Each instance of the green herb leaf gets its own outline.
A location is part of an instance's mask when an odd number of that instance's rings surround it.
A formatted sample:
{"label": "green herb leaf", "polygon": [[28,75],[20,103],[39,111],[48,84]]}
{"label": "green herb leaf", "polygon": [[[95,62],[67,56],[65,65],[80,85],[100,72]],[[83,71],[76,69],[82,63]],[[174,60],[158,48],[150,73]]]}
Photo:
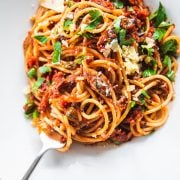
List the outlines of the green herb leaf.
{"label": "green herb leaf", "polygon": [[89,39],[93,38],[93,34],[89,33],[84,33],[80,34],[80,35]]}
{"label": "green herb leaf", "polygon": [[40,74],[45,74],[52,71],[51,67],[47,66],[43,66],[38,69],[38,70]]}
{"label": "green herb leaf", "polygon": [[143,53],[147,54],[149,56],[147,57],[152,57],[154,52],[154,48],[153,47],[149,48],[148,45],[141,45],[141,46],[143,49]]}
{"label": "green herb leaf", "polygon": [[24,113],[26,119],[27,119],[31,120],[32,118],[32,113],[28,114],[26,114]]}
{"label": "green herb leaf", "polygon": [[124,7],[124,3],[122,1],[118,0],[114,0],[113,2],[116,8],[121,9]]}
{"label": "green herb leaf", "polygon": [[147,104],[144,98],[144,95],[141,94],[138,99],[139,99],[140,103],[140,105],[148,106],[147,105]]}
{"label": "green herb leaf", "polygon": [[84,55],[80,55],[82,56],[78,56],[75,60],[75,63],[81,65],[83,60],[87,59],[86,58],[86,56]]}
{"label": "green herb leaf", "polygon": [[151,64],[153,69],[156,67],[157,63],[155,59],[153,57],[151,60]]}
{"label": "green herb leaf", "polygon": [[62,46],[60,42],[58,41],[54,44],[53,48],[54,48],[53,56],[52,60],[53,64],[59,64],[60,62],[61,54],[62,50]]}
{"label": "green herb leaf", "polygon": [[158,27],[164,20],[165,22],[167,17],[165,9],[161,3],[159,5],[159,9],[158,10],[156,19],[155,23],[155,27]]}
{"label": "green herb leaf", "polygon": [[144,53],[151,57],[152,55],[153,57],[154,49],[154,45],[155,47],[154,40],[150,38],[145,39],[145,42],[143,43],[146,43],[140,46],[143,48],[142,51]]}
{"label": "green herb leaf", "polygon": [[32,102],[28,102],[30,103],[26,103],[23,108],[24,108],[25,115],[29,115],[29,114],[33,113],[33,112],[36,107],[36,105]]}
{"label": "green herb leaf", "polygon": [[130,106],[130,108],[134,108],[136,104],[136,101],[131,101]]}
{"label": "green herb leaf", "polygon": [[149,48],[147,49],[148,55],[148,56],[152,56],[154,52],[154,48]]}
{"label": "green herb leaf", "polygon": [[166,22],[165,21],[161,22],[161,24],[157,27],[162,28],[167,28],[172,25],[170,22]]}
{"label": "green herb leaf", "polygon": [[143,94],[145,98],[146,97],[148,99],[150,99],[150,97],[147,92],[146,90],[145,92],[144,88],[141,92],[142,96]]}
{"label": "green herb leaf", "polygon": [[124,41],[126,36],[126,30],[125,29],[121,29],[119,35],[119,39],[120,41]]}
{"label": "green herb leaf", "polygon": [[167,78],[171,81],[174,81],[175,79],[175,72],[172,70],[170,71],[166,74]]}
{"label": "green herb leaf", "polygon": [[144,71],[142,75],[144,76],[142,77],[149,77],[156,74],[156,71],[152,69],[148,69]]}
{"label": "green herb leaf", "polygon": [[168,71],[171,71],[171,58],[167,55],[166,55],[163,61],[163,66],[166,67],[167,66],[168,67]]}
{"label": "green herb leaf", "polygon": [[120,28],[121,18],[119,16],[114,22],[114,28],[117,34],[118,32],[119,34]]}
{"label": "green herb leaf", "polygon": [[70,7],[74,5],[76,3],[74,1],[68,0],[67,3],[68,7]]}
{"label": "green herb leaf", "polygon": [[163,55],[169,54],[170,55],[175,55],[176,53],[177,47],[178,45],[176,40],[172,39],[169,40],[164,43],[163,44],[161,47],[161,51]]}
{"label": "green herb leaf", "polygon": [[96,28],[102,21],[102,16],[99,17],[93,21],[88,24],[85,28],[84,30],[92,30]]}
{"label": "green herb leaf", "polygon": [[116,140],[112,140],[112,142],[116,145],[120,145],[122,143],[120,141]]}
{"label": "green herb leaf", "polygon": [[67,19],[64,21],[63,28],[65,31],[69,31],[70,25],[73,24],[72,20],[71,19]]}
{"label": "green herb leaf", "polygon": [[35,68],[31,68],[28,72],[28,77],[32,79],[32,78],[36,77],[36,69]]}
{"label": "green herb leaf", "polygon": [[157,17],[158,11],[156,11],[149,16],[149,20],[152,20]]}
{"label": "green herb leaf", "polygon": [[91,17],[92,21],[86,26],[84,30],[92,30],[96,28],[96,26],[98,26],[102,21],[102,17],[100,11],[96,10],[91,10],[90,12],[89,10],[89,14]]}
{"label": "green herb leaf", "polygon": [[125,39],[126,35],[126,30],[125,29],[121,29],[119,33],[119,39],[120,45],[132,45],[134,41],[135,40],[131,38],[127,40]]}
{"label": "green herb leaf", "polygon": [[38,89],[43,83],[45,79],[40,77],[39,76],[37,80],[34,84],[32,90],[34,92],[38,90]]}
{"label": "green herb leaf", "polygon": [[101,16],[101,15],[100,11],[96,10],[91,10],[90,9],[89,14],[91,17],[92,21],[97,19],[97,18]]}
{"label": "green herb leaf", "polygon": [[35,109],[32,115],[33,119],[34,119],[38,118],[40,114],[37,109]]}
{"label": "green herb leaf", "polygon": [[[144,49],[143,52],[149,56],[147,57],[149,57],[153,56],[154,50],[154,48],[149,48],[145,47],[146,45],[143,47],[143,44],[142,47]],[[144,51],[145,49],[146,51],[147,52]]]}
{"label": "green herb leaf", "polygon": [[45,44],[48,40],[48,38],[42,35],[37,35],[39,36],[34,36],[34,38],[43,44]]}
{"label": "green herb leaf", "polygon": [[121,45],[132,45],[134,43],[134,39],[131,38],[127,40],[122,43]]}
{"label": "green herb leaf", "polygon": [[145,59],[145,63],[149,65],[154,69],[157,64],[156,60],[152,57],[151,56],[147,56]]}
{"label": "green herb leaf", "polygon": [[128,11],[134,11],[133,6],[129,6],[128,9]]}
{"label": "green herb leaf", "polygon": [[155,33],[153,35],[154,40],[158,40],[160,42],[164,36],[166,32],[166,30],[161,28],[157,28],[155,31]]}
{"label": "green herb leaf", "polygon": [[156,60],[153,58],[151,61],[151,62],[154,69],[157,64]]}

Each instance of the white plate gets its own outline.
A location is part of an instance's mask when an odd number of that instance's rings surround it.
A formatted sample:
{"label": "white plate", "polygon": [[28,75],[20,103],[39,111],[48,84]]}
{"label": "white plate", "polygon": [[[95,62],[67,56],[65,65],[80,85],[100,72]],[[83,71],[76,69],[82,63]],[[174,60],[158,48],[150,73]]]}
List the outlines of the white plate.
{"label": "white plate", "polygon": [[[170,104],[170,115],[168,121],[165,126],[158,131],[149,136],[136,139],[128,143],[115,147],[104,147],[76,145],[73,144],[69,152],[65,153],[51,152],[47,153],[35,171],[30,179],[35,180],[67,180],[74,179],[83,180],[100,179],[147,180],[155,180],[159,179],[168,180],[172,179],[176,180],[180,179],[180,124],[178,110],[180,106],[180,72],[178,72],[175,90],[176,90],[176,99]],[[29,18],[35,11],[35,0],[1,0],[0,3],[0,179],[5,180],[20,180],[28,166],[41,147],[41,144],[36,130],[32,128],[28,120],[24,119],[22,107],[25,101],[22,91],[26,84],[26,80],[23,65],[23,57],[22,44],[29,27]],[[177,26],[176,32],[180,32],[179,8],[180,4],[180,0],[162,0],[168,11],[169,17],[171,17]],[[153,0],[149,4],[157,4],[157,1]]]}

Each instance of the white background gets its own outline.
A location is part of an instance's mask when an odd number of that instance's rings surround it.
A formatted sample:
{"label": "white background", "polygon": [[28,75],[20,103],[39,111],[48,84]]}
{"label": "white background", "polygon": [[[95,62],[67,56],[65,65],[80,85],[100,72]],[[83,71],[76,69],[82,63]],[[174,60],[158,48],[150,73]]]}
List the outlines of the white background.
{"label": "white background", "polygon": [[[34,172],[30,179],[35,180],[67,180],[74,179],[83,180],[100,179],[147,180],[156,180],[160,179],[167,180],[171,179],[176,180],[180,180],[180,123],[178,110],[180,106],[180,72],[178,72],[176,84],[176,98],[170,106],[170,116],[165,126],[150,136],[136,139],[130,142],[117,147],[113,146],[104,147],[76,145],[72,145],[70,151],[66,153],[60,153],[53,151],[46,154]],[[24,118],[22,109],[25,99],[22,91],[26,84],[26,80],[23,67],[23,57],[22,44],[29,27],[29,18],[35,11],[34,5],[36,0],[0,0],[0,180],[20,180],[31,162],[40,149],[41,144],[36,130],[32,128],[29,121]],[[176,32],[180,32],[179,8],[180,4],[180,0],[162,0],[163,4],[167,7],[168,13],[177,26]],[[156,0],[151,0],[151,5],[155,1]]]}

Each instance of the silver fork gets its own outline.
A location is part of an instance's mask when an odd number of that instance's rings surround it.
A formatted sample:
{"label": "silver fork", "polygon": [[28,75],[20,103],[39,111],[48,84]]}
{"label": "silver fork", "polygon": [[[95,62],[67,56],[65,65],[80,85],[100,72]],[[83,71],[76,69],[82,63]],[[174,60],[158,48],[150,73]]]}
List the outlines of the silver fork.
{"label": "silver fork", "polygon": [[40,138],[43,144],[43,145],[40,151],[37,156],[32,163],[26,172],[22,179],[23,180],[28,180],[30,176],[34,170],[38,163],[42,157],[48,150],[61,148],[65,145],[64,144],[58,141],[54,140],[50,138],[44,133],[43,132],[40,134]]}

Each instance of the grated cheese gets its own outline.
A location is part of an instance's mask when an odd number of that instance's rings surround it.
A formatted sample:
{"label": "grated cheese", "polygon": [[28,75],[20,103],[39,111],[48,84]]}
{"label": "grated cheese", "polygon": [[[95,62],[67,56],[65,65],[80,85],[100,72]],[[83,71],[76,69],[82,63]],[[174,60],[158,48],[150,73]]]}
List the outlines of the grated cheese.
{"label": "grated cheese", "polygon": [[143,48],[149,49],[154,47],[155,45],[155,40],[151,38],[147,37],[146,36],[146,40],[145,38],[146,45],[142,45],[142,49]]}
{"label": "grated cheese", "polygon": [[140,60],[139,56],[134,47],[132,46],[123,46],[122,49],[122,55],[125,61],[126,72],[128,75],[133,74],[136,72],[139,73],[140,65],[138,63]]}
{"label": "grated cheese", "polygon": [[63,40],[61,41],[64,46],[67,47],[68,47],[68,42],[65,40]]}
{"label": "grated cheese", "polygon": [[53,10],[59,12],[63,12],[65,7],[64,6],[64,0],[38,0],[40,1],[40,5],[43,7]]}
{"label": "grated cheese", "polygon": [[139,62],[139,58],[138,54],[133,46],[123,46],[122,48],[123,52],[122,55],[125,59],[127,61],[131,60],[133,62],[137,62],[135,63]]}
{"label": "grated cheese", "polygon": [[136,63],[132,63],[131,61],[127,61],[126,63],[125,61],[126,70],[126,74],[131,75],[129,74],[134,74],[135,72],[139,73],[139,65]]}
{"label": "grated cheese", "polygon": [[140,100],[136,97],[133,97],[132,99],[137,102],[138,101]]}
{"label": "grated cheese", "polygon": [[113,39],[109,44],[108,42],[105,46],[105,49],[102,50],[104,56],[107,57],[108,57],[112,49],[113,52],[117,52],[118,50],[119,45],[118,42],[117,38],[115,39]]}
{"label": "grated cheese", "polygon": [[74,18],[74,16],[73,12],[69,12],[67,15],[67,18],[72,19]]}

